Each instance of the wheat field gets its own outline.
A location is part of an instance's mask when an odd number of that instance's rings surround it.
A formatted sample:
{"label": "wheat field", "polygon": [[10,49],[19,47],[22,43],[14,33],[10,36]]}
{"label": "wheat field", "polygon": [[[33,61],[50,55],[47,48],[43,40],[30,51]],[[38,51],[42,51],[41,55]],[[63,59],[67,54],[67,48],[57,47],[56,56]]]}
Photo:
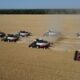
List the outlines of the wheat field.
{"label": "wheat field", "polygon": [[79,49],[80,45],[79,40],[80,42],[80,40],[75,38],[76,36],[75,32],[80,32],[80,15],[0,15],[0,31],[2,31],[6,33],[13,33],[21,30],[25,30],[31,32],[32,32],[32,36],[37,36],[37,37],[41,36],[50,29],[53,29],[54,31],[58,31],[62,33],[62,34],[65,38],[63,40],[59,41],[56,42],[51,49],[33,49],[28,47],[28,44],[23,43],[17,44],[19,43],[7,43],[0,41],[0,80],[79,80],[80,78],[80,62],[78,61],[74,61],[74,53],[76,49]]}

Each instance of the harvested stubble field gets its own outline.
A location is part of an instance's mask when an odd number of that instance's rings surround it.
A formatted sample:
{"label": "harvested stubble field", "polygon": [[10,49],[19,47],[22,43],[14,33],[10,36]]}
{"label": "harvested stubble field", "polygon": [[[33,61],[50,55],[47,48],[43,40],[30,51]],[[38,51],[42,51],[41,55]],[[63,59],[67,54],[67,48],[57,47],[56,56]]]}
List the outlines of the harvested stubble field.
{"label": "harvested stubble field", "polygon": [[[6,33],[13,33],[22,30],[24,30],[32,32],[32,36],[38,36],[38,37],[43,35],[48,29],[53,28],[54,28],[55,31],[60,31],[65,38],[59,41],[59,40],[54,44],[52,48],[46,50],[44,49],[36,49],[28,48],[28,44],[24,44],[27,43],[27,40],[26,38],[26,42],[20,43],[21,44],[15,43],[9,43],[1,42],[0,40],[0,80],[79,80],[80,78],[80,62],[76,61],[73,60],[74,55],[74,51],[77,49],[79,49],[80,45],[79,39],[76,39],[76,35],[75,34],[76,32],[80,32],[80,15],[0,15],[0,31],[2,31]],[[65,47],[66,46],[68,47]]]}

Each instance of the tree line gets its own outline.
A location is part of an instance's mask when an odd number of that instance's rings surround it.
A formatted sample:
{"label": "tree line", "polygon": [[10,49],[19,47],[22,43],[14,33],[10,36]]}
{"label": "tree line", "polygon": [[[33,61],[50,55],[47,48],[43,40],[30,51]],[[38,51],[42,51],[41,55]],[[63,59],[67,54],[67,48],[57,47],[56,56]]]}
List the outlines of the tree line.
{"label": "tree line", "polygon": [[80,9],[0,9],[0,14],[80,14]]}

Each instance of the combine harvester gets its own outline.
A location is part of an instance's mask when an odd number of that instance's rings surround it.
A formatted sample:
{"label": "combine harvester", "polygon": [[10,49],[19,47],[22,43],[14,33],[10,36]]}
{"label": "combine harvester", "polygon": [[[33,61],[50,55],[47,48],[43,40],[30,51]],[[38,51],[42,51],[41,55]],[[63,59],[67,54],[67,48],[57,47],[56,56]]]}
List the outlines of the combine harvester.
{"label": "combine harvester", "polygon": [[80,38],[80,33],[78,33],[80,32],[76,33],[77,37]]}
{"label": "combine harvester", "polygon": [[19,39],[17,43],[26,43],[27,42],[26,38],[27,40],[27,37],[31,36],[31,33],[24,30],[22,30],[13,34],[16,35],[20,38]]}
{"label": "combine harvester", "polygon": [[49,42],[42,39],[36,39],[36,40],[32,42],[29,46],[29,47],[36,48],[45,48],[46,49],[50,47],[50,43]]}
{"label": "combine harvester", "polygon": [[19,31],[18,34],[20,37],[26,37],[31,36],[31,33],[26,31]]}
{"label": "combine harvester", "polygon": [[76,50],[75,52],[74,59],[76,61],[80,61],[80,50]]}
{"label": "combine harvester", "polygon": [[44,33],[43,38],[44,39],[50,42],[51,42],[55,43],[60,37],[61,39],[61,34],[62,33],[51,30],[47,31],[49,32]]}
{"label": "combine harvester", "polygon": [[2,37],[2,41],[9,42],[15,42],[19,40],[19,36],[12,34],[7,34],[3,39]]}
{"label": "combine harvester", "polygon": [[6,36],[7,35],[3,32],[0,32],[0,38],[2,38]]}

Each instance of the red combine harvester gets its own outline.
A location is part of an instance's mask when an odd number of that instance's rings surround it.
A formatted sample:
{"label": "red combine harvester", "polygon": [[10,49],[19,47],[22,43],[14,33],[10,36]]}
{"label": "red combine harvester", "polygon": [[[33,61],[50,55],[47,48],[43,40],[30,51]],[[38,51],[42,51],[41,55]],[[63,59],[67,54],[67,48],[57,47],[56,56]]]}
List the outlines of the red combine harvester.
{"label": "red combine harvester", "polygon": [[78,51],[75,51],[74,60],[76,61],[80,61],[80,50],[76,50]]}

